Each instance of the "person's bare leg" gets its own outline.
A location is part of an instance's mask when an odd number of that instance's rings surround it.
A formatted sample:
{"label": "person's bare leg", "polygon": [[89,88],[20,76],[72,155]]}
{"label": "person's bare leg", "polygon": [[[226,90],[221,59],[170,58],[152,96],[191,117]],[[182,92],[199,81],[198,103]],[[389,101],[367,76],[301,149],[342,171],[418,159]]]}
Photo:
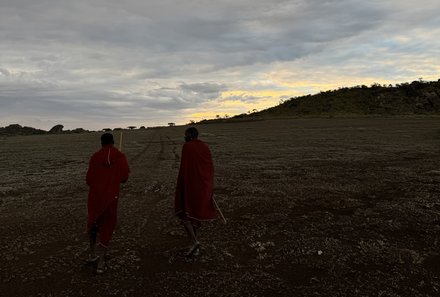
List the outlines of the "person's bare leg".
{"label": "person's bare leg", "polygon": [[106,266],[105,260],[108,248],[102,245],[103,244],[99,244],[97,245],[98,249],[98,254],[99,258],[97,266],[96,271],[97,274],[101,274],[105,272]]}
{"label": "person's bare leg", "polygon": [[198,231],[199,227],[195,225],[192,225],[193,229],[193,231],[195,235],[196,240],[198,241],[198,237],[199,233]]}
{"label": "person's bare leg", "polygon": [[194,251],[191,253],[195,256],[199,255],[200,249],[200,242],[198,240],[199,232],[198,230],[200,227],[196,225],[193,225],[193,229],[195,236],[197,240],[197,241],[193,247]]}
{"label": "person's bare leg", "polygon": [[89,257],[88,262],[93,262],[97,260],[96,249],[96,243],[97,235],[97,231],[95,227],[88,231],[90,250],[89,249],[90,254]]}
{"label": "person's bare leg", "polygon": [[196,232],[191,222],[190,223],[189,221],[184,223],[185,230],[187,231],[188,235],[192,241],[193,245],[194,244],[198,242],[197,239]]}
{"label": "person's bare leg", "polygon": [[200,245],[200,244],[197,238],[197,233],[196,229],[192,224],[191,222],[186,222],[185,221],[184,226],[189,236],[192,241],[192,245],[187,253],[187,256],[189,256],[193,254],[197,251]]}

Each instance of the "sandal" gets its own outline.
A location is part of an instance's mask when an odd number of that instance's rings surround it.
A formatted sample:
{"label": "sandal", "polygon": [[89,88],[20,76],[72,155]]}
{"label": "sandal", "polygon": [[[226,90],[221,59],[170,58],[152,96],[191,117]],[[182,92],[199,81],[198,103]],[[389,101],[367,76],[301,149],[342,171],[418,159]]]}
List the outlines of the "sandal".
{"label": "sandal", "polygon": [[99,259],[99,256],[94,256],[96,257],[91,257],[85,261],[85,264],[88,265],[96,263]]}
{"label": "sandal", "polygon": [[97,275],[101,275],[105,273],[107,270],[107,263],[106,265],[105,261],[99,261],[97,265],[96,272]]}
{"label": "sandal", "polygon": [[186,257],[189,257],[194,255],[198,255],[199,253],[199,249],[201,244],[198,242],[196,242],[188,251],[186,254]]}

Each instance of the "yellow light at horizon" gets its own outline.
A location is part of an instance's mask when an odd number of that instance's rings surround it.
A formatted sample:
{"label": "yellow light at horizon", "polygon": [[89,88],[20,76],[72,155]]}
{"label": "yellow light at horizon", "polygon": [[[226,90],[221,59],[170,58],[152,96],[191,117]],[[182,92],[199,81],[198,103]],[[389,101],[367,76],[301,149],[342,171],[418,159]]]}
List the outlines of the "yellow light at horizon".
{"label": "yellow light at horizon", "polygon": [[223,101],[216,105],[203,107],[207,111],[202,111],[198,110],[197,112],[191,113],[187,119],[189,120],[193,120],[212,119],[218,116],[223,117],[226,115],[230,116],[230,117],[251,111],[256,110],[260,111],[264,109],[272,107],[279,103],[278,98],[263,98],[259,100],[254,102],[245,102],[238,100],[229,100]]}
{"label": "yellow light at horizon", "polygon": [[[324,91],[337,88],[339,84],[331,83],[315,83],[304,81],[300,81],[302,82],[279,82],[280,85],[284,87],[288,87],[291,91],[295,89],[295,93],[299,93],[296,95],[304,95],[310,94],[314,92],[316,92],[316,90],[320,90]],[[306,91],[307,94],[303,92],[299,92],[298,89],[304,90],[305,89],[310,91]]]}

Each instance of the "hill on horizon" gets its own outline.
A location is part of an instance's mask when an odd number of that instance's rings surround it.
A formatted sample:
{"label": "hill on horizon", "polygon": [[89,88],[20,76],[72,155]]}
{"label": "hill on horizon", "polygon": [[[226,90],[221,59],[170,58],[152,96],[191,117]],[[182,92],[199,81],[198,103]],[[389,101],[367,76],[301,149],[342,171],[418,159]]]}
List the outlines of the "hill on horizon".
{"label": "hill on horizon", "polygon": [[402,83],[394,86],[390,85],[386,85],[374,84],[370,86],[360,85],[321,92],[317,94],[294,97],[282,102],[278,105],[264,110],[246,113],[223,119],[202,120],[200,123],[218,122],[231,122],[247,120],[257,120],[281,117],[334,117],[380,115],[384,116],[403,115],[421,115],[440,114],[440,79],[437,81],[427,82],[419,80],[408,83]]}
{"label": "hill on horizon", "polygon": [[304,96],[293,98],[278,105],[260,112],[260,115],[281,115],[285,114],[292,115],[392,115],[419,114],[431,114],[440,112],[440,80],[433,82],[414,81],[411,83],[403,83],[395,86],[375,84],[369,87],[364,85],[358,86],[341,88],[337,90],[328,91],[313,95]]}

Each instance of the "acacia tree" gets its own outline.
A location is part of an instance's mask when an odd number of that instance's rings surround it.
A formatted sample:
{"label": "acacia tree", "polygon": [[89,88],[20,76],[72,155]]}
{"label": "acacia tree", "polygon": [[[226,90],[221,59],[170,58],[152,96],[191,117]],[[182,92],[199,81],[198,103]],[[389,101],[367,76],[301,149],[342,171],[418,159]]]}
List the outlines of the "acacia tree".
{"label": "acacia tree", "polygon": [[57,125],[56,125],[49,130],[49,133],[59,133],[63,132],[63,130],[64,126],[60,124],[59,124]]}

